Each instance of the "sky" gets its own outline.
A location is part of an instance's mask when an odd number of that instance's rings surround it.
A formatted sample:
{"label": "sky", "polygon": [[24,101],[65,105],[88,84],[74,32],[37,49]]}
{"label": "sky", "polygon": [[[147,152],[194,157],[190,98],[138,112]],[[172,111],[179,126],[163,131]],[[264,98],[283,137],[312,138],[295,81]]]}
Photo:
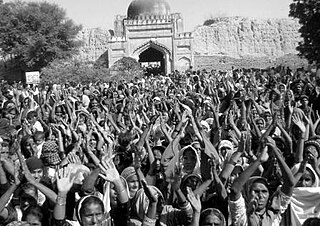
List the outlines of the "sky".
{"label": "sky", "polygon": [[[288,18],[289,4],[294,0],[167,0],[171,9],[171,13],[181,13],[184,20],[184,25],[185,31],[192,31],[197,25],[201,25],[207,18],[218,16],[241,16],[253,18]],[[67,16],[72,19],[77,24],[82,24],[84,27],[93,28],[99,27],[109,29],[113,29],[113,24],[115,15],[126,15],[127,9],[132,0],[45,0],[48,2],[52,2],[57,4],[66,10]],[[27,1],[42,1],[40,0],[24,0]]]}

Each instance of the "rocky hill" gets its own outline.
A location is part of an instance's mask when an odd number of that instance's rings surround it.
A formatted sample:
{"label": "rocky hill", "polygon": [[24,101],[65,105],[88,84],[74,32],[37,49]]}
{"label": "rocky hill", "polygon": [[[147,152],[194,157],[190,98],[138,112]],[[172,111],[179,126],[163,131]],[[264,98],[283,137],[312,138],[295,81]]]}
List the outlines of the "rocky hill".
{"label": "rocky hill", "polygon": [[[252,57],[255,58],[265,57],[273,59],[289,54],[296,54],[296,46],[300,40],[300,36],[298,32],[299,26],[297,20],[287,19],[251,19],[240,17],[228,17],[224,18],[215,18],[209,26],[199,26],[195,28],[193,32],[194,40],[194,49],[196,56],[216,56],[238,58]],[[108,49],[108,40],[110,36],[109,30],[98,29],[85,29],[80,32],[78,38],[83,41],[83,45],[80,51],[79,57],[84,60],[89,61],[95,61]]]}

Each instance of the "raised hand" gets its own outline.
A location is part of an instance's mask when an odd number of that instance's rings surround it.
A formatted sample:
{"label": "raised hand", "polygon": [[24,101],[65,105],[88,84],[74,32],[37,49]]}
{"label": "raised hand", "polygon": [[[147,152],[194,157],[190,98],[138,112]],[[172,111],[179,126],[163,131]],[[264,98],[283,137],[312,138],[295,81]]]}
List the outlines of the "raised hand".
{"label": "raised hand", "polygon": [[233,111],[230,111],[228,115],[228,121],[230,125],[235,125],[234,119],[234,115]]}
{"label": "raised hand", "polygon": [[141,180],[141,183],[145,193],[151,203],[156,203],[158,202],[158,198],[159,194],[157,192],[156,194],[152,193],[151,189],[147,186],[147,184],[145,180]]}
{"label": "raised hand", "polygon": [[200,213],[201,211],[201,207],[202,209],[200,197],[197,193],[197,195],[195,195],[190,187],[187,187],[187,192],[188,192],[187,196],[188,200],[191,205],[193,209],[196,213]]}
{"label": "raised hand", "polygon": [[133,157],[133,166],[135,169],[139,169],[141,167],[141,163],[142,159],[141,156],[141,152],[138,150],[136,150]]}
{"label": "raised hand", "polygon": [[58,170],[56,174],[56,180],[57,186],[59,193],[63,193],[67,194],[71,188],[73,184],[74,178],[75,180],[75,175],[73,175],[72,176],[70,167],[63,167]]}
{"label": "raised hand", "polygon": [[99,166],[102,172],[102,174],[100,174],[101,177],[107,181],[112,182],[112,183],[116,181],[116,180],[120,180],[120,176],[119,173],[116,168],[113,162],[113,157],[115,156],[107,157],[109,156],[104,156],[101,161],[101,163]]}
{"label": "raised hand", "polygon": [[178,165],[175,170],[175,171],[172,176],[171,185],[174,191],[176,191],[180,189],[182,174],[182,170]]}
{"label": "raised hand", "polygon": [[275,140],[273,139],[269,136],[266,138],[266,145],[270,147],[275,148],[277,147],[276,144]]}
{"label": "raised hand", "polygon": [[184,111],[182,115],[182,118],[181,119],[183,123],[186,123],[188,120],[188,112],[186,111]]}
{"label": "raised hand", "polygon": [[78,155],[73,151],[71,151],[67,156],[67,158],[66,156],[68,162],[70,163],[77,164],[82,164],[82,163]]}
{"label": "raised hand", "polygon": [[246,149],[247,139],[247,132],[241,132],[241,136],[239,144],[239,146],[238,150],[244,153],[245,153]]}
{"label": "raised hand", "polygon": [[[261,162],[266,162],[269,158],[268,151],[267,153],[268,149],[265,145],[262,145],[261,149],[262,149],[258,157],[258,160],[259,158]],[[264,142],[266,142],[265,140]]]}
{"label": "raised hand", "polygon": [[298,116],[299,115],[293,114],[292,118],[292,122],[298,127],[301,132],[301,133],[305,133],[306,131],[306,127],[304,123]]}
{"label": "raised hand", "polygon": [[154,124],[160,115],[153,115],[150,119],[150,123],[148,124],[153,125],[154,125]]}
{"label": "raised hand", "polygon": [[294,107],[291,102],[292,101],[289,101],[288,106],[288,107],[290,114],[293,114]]}
{"label": "raised hand", "polygon": [[16,186],[19,186],[21,182],[22,178],[22,175],[20,166],[17,162],[14,166],[14,182]]}

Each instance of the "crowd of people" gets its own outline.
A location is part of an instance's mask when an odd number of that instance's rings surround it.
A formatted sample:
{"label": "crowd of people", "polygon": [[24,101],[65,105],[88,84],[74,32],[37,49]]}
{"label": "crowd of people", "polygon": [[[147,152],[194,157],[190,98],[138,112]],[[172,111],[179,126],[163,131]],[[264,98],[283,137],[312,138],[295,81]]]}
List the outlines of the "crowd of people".
{"label": "crowd of people", "polygon": [[28,85],[19,82],[10,84],[5,81],[1,82],[0,157],[0,225],[83,225],[125,226],[129,225],[160,226],[209,226],[274,226],[278,225],[297,226],[320,225],[320,167],[320,129],[319,125],[320,95],[320,71],[309,71],[302,68],[295,71],[271,68],[266,70],[254,70],[235,69],[228,71],[197,71],[175,72],[166,76],[152,76],[117,82],[84,84],[68,84]]}

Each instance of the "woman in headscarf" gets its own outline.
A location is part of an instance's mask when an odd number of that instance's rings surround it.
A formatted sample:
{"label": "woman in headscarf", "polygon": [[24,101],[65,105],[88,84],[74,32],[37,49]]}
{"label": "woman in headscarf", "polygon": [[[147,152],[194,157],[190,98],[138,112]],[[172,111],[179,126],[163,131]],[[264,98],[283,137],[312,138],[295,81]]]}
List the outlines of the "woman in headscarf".
{"label": "woman in headscarf", "polygon": [[[105,205],[106,201],[102,201],[102,199],[95,195],[88,195],[81,198],[78,202],[76,206],[75,213],[77,218],[77,222],[65,220],[67,199],[66,200],[67,195],[73,184],[75,178],[71,171],[70,167],[60,168],[57,174],[57,180],[58,194],[55,206],[53,215],[55,220],[56,225],[80,225],[82,226],[91,225],[113,226],[112,225],[118,226],[126,225],[127,223],[128,210],[123,209],[122,213],[118,215],[120,221],[112,221],[110,214],[110,205]],[[111,159],[107,160],[103,160],[100,166],[101,170],[103,173],[101,176],[107,181],[111,182],[114,186],[117,193],[117,199],[121,206],[128,202],[128,195],[126,187],[124,186],[119,174],[114,165]],[[110,191],[110,195],[107,194],[106,200],[110,201],[110,197],[114,197]]]}
{"label": "woman in headscarf", "polygon": [[226,221],[224,216],[218,209],[212,208],[208,208],[202,211],[201,212],[202,206],[199,194],[194,194],[192,190],[188,187],[188,199],[193,209],[193,218],[191,224],[191,226],[205,226],[209,225],[222,226],[227,226]]}
{"label": "woman in headscarf", "polygon": [[205,226],[209,225],[220,226],[226,226],[226,221],[224,215],[217,209],[213,208],[209,208],[202,211],[200,217],[199,226]]}
{"label": "woman in headscarf", "polygon": [[[165,201],[161,192],[159,189],[153,186],[148,186],[151,192],[158,194],[158,199],[156,211],[156,224],[154,225],[165,226],[188,225],[192,219],[192,210],[191,206],[187,200],[184,205],[179,205],[180,209],[173,208],[171,205],[165,205],[164,203]],[[134,204],[132,208],[131,213],[133,219],[131,222],[135,225],[139,225],[139,222],[143,222],[146,214],[148,210],[149,203],[149,199],[148,199],[144,189],[142,187],[137,193],[133,201]]]}
{"label": "woman in headscarf", "polygon": [[301,226],[307,218],[314,217],[320,217],[320,199],[319,182],[320,184],[319,178],[313,167],[304,160],[304,161],[293,166],[292,172],[296,180],[296,186],[293,191],[290,207],[290,217],[292,226]]}
{"label": "woman in headscarf", "polygon": [[[265,145],[264,144],[260,145],[261,154],[258,157],[234,182],[231,188],[229,205],[231,214],[232,222],[235,225],[265,226],[278,225],[281,223],[282,215],[286,209],[289,203],[294,184],[294,178],[289,168],[282,157],[280,152],[276,146],[274,141],[269,136]],[[271,148],[279,163],[284,182],[282,186],[271,196],[269,190],[267,180],[261,177],[249,179],[251,175],[255,172],[261,163],[267,161],[268,157],[267,153],[268,149],[267,147]],[[242,191],[245,195],[247,200],[245,200],[241,192]]]}
{"label": "woman in headscarf", "polygon": [[186,175],[194,173],[200,175],[200,159],[198,151],[191,145],[188,145],[180,150],[179,155],[179,160],[181,165],[182,173],[183,176]]}

